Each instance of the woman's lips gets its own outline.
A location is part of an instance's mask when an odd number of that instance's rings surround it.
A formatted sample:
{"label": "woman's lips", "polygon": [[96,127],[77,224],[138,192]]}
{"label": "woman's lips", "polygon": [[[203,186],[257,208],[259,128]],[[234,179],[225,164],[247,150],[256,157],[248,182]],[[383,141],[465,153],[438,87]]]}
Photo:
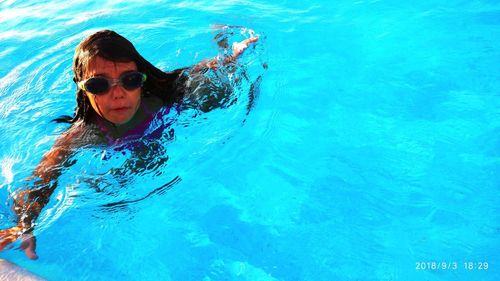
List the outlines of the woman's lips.
{"label": "woman's lips", "polygon": [[122,112],[126,111],[130,109],[130,107],[120,107],[112,109],[112,111]]}

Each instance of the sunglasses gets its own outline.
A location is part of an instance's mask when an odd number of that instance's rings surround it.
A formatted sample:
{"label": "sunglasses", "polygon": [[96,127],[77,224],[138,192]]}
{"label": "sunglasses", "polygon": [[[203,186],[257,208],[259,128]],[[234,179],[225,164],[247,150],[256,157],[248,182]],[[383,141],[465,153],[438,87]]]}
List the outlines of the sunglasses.
{"label": "sunglasses", "polygon": [[93,77],[83,81],[77,83],[78,87],[83,90],[91,93],[95,95],[103,95],[107,94],[112,87],[118,84],[125,89],[129,91],[142,87],[147,78],[146,74],[139,72],[133,71],[135,72],[128,72],[123,74],[117,79],[112,79],[104,77]]}

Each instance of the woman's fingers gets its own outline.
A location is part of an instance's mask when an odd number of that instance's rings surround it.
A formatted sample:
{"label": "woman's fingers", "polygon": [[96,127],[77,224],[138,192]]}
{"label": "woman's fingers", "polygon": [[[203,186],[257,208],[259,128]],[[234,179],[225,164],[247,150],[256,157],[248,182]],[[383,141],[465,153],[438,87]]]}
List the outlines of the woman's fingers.
{"label": "woman's fingers", "polygon": [[233,56],[236,57],[242,54],[247,47],[248,47],[250,43],[253,43],[258,41],[258,37],[253,37],[244,40],[240,42],[235,42],[232,47],[233,49]]}
{"label": "woman's fingers", "polygon": [[35,236],[32,235],[27,238],[23,240],[20,247],[25,253],[28,258],[33,260],[38,259],[38,257],[35,251],[36,249],[36,240]]}
{"label": "woman's fingers", "polygon": [[20,230],[22,229],[17,226],[14,227],[0,230],[0,251],[2,251],[5,247],[19,239],[19,237],[22,237],[22,242],[20,247],[25,253],[27,257],[34,260],[38,258],[38,257],[35,251],[36,247],[36,241],[35,236],[29,234],[21,235]]}
{"label": "woman's fingers", "polygon": [[242,41],[242,43],[244,43],[248,45],[249,43],[253,43],[258,41],[258,37],[251,37],[253,38],[249,38]]}

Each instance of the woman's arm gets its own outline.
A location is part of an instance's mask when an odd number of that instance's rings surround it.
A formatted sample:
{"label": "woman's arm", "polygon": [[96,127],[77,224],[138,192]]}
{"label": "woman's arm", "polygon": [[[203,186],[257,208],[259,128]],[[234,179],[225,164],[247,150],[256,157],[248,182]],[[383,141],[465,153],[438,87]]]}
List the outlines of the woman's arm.
{"label": "woman's arm", "polygon": [[36,259],[37,256],[35,252],[36,242],[35,238],[32,234],[35,226],[35,222],[42,210],[49,201],[50,197],[57,185],[56,181],[60,174],[64,164],[71,154],[76,139],[81,136],[81,127],[77,126],[72,126],[69,130],[58,139],[52,148],[43,158],[35,170],[33,176],[38,179],[35,183],[35,187],[21,192],[14,195],[14,210],[17,216],[17,222],[16,226],[4,230],[0,230],[0,251],[5,247],[10,244],[21,238],[23,240],[21,247],[30,259]]}
{"label": "woman's arm", "polygon": [[217,69],[227,66],[235,62],[242,53],[248,48],[250,44],[257,42],[259,38],[253,37],[234,43],[232,47],[232,54],[223,58],[219,57],[203,61],[190,68],[187,80],[184,84],[184,95],[183,104],[188,108],[192,108],[197,109],[203,112],[208,112],[214,109],[219,108],[224,106],[224,104],[233,93],[232,87],[229,83],[227,75],[233,72],[235,68],[227,68],[228,71],[218,72]]}
{"label": "woman's arm", "polygon": [[240,42],[233,43],[232,48],[232,54],[222,59],[216,58],[211,59],[203,61],[194,66],[193,71],[200,71],[206,69],[216,69],[222,65],[223,66],[236,61],[239,56],[247,49],[250,44],[258,41],[258,37],[253,37],[244,40]]}

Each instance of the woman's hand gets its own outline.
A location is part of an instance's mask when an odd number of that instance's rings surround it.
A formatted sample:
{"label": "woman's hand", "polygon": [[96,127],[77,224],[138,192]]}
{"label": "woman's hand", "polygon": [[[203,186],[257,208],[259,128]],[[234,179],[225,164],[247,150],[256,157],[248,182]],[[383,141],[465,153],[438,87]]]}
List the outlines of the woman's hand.
{"label": "woman's hand", "polygon": [[232,48],[233,53],[232,56],[233,58],[237,58],[239,56],[247,49],[250,44],[258,41],[258,37],[252,37],[239,42],[237,42],[233,43]]}
{"label": "woman's hand", "polygon": [[4,230],[0,230],[0,252],[8,245],[18,240],[19,239],[23,239],[21,244],[20,249],[24,250],[27,257],[33,260],[38,258],[35,251],[36,247],[36,240],[34,235],[28,234],[23,234],[21,226],[15,226]]}
{"label": "woman's hand", "polygon": [[239,42],[235,42],[232,46],[232,55],[225,57],[221,62],[218,58],[203,61],[193,68],[194,72],[207,68],[216,70],[220,65],[220,64],[224,65],[233,62],[247,49],[250,44],[258,41],[258,37],[252,37]]}

